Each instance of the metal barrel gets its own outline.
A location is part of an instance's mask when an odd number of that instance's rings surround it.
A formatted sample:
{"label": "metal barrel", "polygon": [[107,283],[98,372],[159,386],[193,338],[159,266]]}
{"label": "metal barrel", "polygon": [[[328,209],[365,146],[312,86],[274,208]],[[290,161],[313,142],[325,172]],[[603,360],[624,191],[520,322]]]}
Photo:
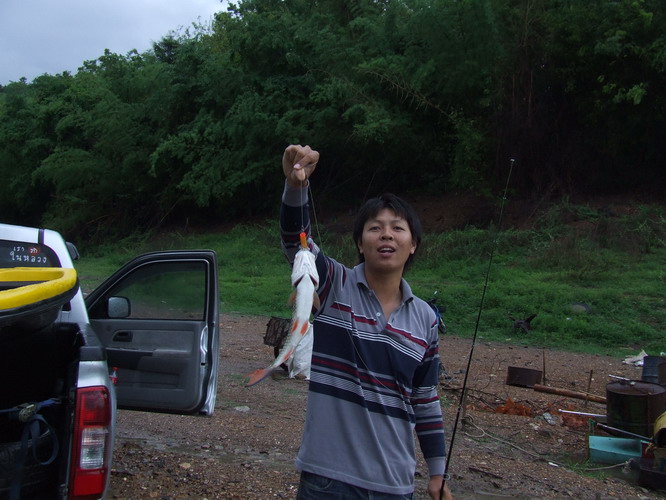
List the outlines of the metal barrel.
{"label": "metal barrel", "polygon": [[652,383],[663,385],[666,385],[666,357],[648,355],[643,358],[642,381]]}
{"label": "metal barrel", "polygon": [[617,381],[607,384],[606,388],[607,402],[607,421],[609,426],[616,427],[638,435],[652,437],[656,420],[666,409],[666,388],[658,384],[639,381]]}

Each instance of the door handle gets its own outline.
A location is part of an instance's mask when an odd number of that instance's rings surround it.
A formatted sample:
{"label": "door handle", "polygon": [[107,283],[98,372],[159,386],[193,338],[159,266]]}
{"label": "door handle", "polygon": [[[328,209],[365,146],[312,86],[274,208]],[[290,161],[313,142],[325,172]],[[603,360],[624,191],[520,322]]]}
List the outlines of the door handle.
{"label": "door handle", "polygon": [[114,334],[112,340],[118,342],[131,342],[133,336],[131,331],[119,331]]}

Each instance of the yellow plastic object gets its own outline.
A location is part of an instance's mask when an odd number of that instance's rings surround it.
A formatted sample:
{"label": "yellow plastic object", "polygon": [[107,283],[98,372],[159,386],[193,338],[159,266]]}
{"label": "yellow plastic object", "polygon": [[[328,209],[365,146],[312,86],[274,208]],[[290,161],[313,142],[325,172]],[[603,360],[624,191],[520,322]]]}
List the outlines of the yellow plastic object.
{"label": "yellow plastic object", "polygon": [[12,284],[12,288],[0,291],[0,311],[11,309],[36,303],[56,297],[72,289],[77,283],[77,275],[75,270],[70,268],[26,268],[19,267],[13,268],[0,269],[0,288]]}
{"label": "yellow plastic object", "polygon": [[666,412],[664,412],[656,419],[654,427],[654,434],[657,434],[660,430],[665,429],[666,431]]}
{"label": "yellow plastic object", "polygon": [[654,426],[654,432],[653,436],[656,446],[661,447],[666,447],[666,412],[663,412],[656,420]]}

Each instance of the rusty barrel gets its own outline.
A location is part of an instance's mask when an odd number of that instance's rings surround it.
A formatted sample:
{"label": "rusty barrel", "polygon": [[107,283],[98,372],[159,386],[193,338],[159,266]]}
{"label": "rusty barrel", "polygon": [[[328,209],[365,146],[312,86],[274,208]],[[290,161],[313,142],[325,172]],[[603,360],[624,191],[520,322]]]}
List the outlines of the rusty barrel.
{"label": "rusty barrel", "polygon": [[625,430],[629,432],[650,438],[653,436],[655,420],[666,410],[666,388],[658,384],[640,381],[615,381],[606,385],[607,409],[607,421],[609,426]]}
{"label": "rusty barrel", "polygon": [[507,369],[506,385],[511,385],[530,388],[537,384],[541,384],[542,375],[542,371],[528,368],[509,366]]}

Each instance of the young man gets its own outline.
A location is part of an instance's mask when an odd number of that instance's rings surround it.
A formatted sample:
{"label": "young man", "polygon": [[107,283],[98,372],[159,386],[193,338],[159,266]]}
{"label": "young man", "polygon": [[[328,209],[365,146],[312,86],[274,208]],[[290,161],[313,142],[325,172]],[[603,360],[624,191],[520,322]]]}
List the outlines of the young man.
{"label": "young man", "polygon": [[[325,256],[310,237],[307,244],[315,255],[320,280],[318,292],[321,304],[314,321],[314,340],[305,429],[296,463],[301,473],[298,500],[408,499],[413,497],[416,460],[414,428],[429,469],[428,492],[433,499],[439,499],[445,465],[445,446],[442,414],[437,393],[439,366],[437,318],[430,306],[413,295],[409,286],[402,276],[406,265],[410,262],[421,240],[421,225],[413,209],[397,196],[385,195],[365,203],[354,225],[353,235],[361,263],[350,269]],[[280,219],[283,248],[291,263],[298,248],[299,233],[304,230],[310,236],[307,184],[320,156],[308,146],[293,145],[286,148],[283,157],[283,169],[286,180]],[[451,500],[450,492],[445,484],[443,498]]]}

